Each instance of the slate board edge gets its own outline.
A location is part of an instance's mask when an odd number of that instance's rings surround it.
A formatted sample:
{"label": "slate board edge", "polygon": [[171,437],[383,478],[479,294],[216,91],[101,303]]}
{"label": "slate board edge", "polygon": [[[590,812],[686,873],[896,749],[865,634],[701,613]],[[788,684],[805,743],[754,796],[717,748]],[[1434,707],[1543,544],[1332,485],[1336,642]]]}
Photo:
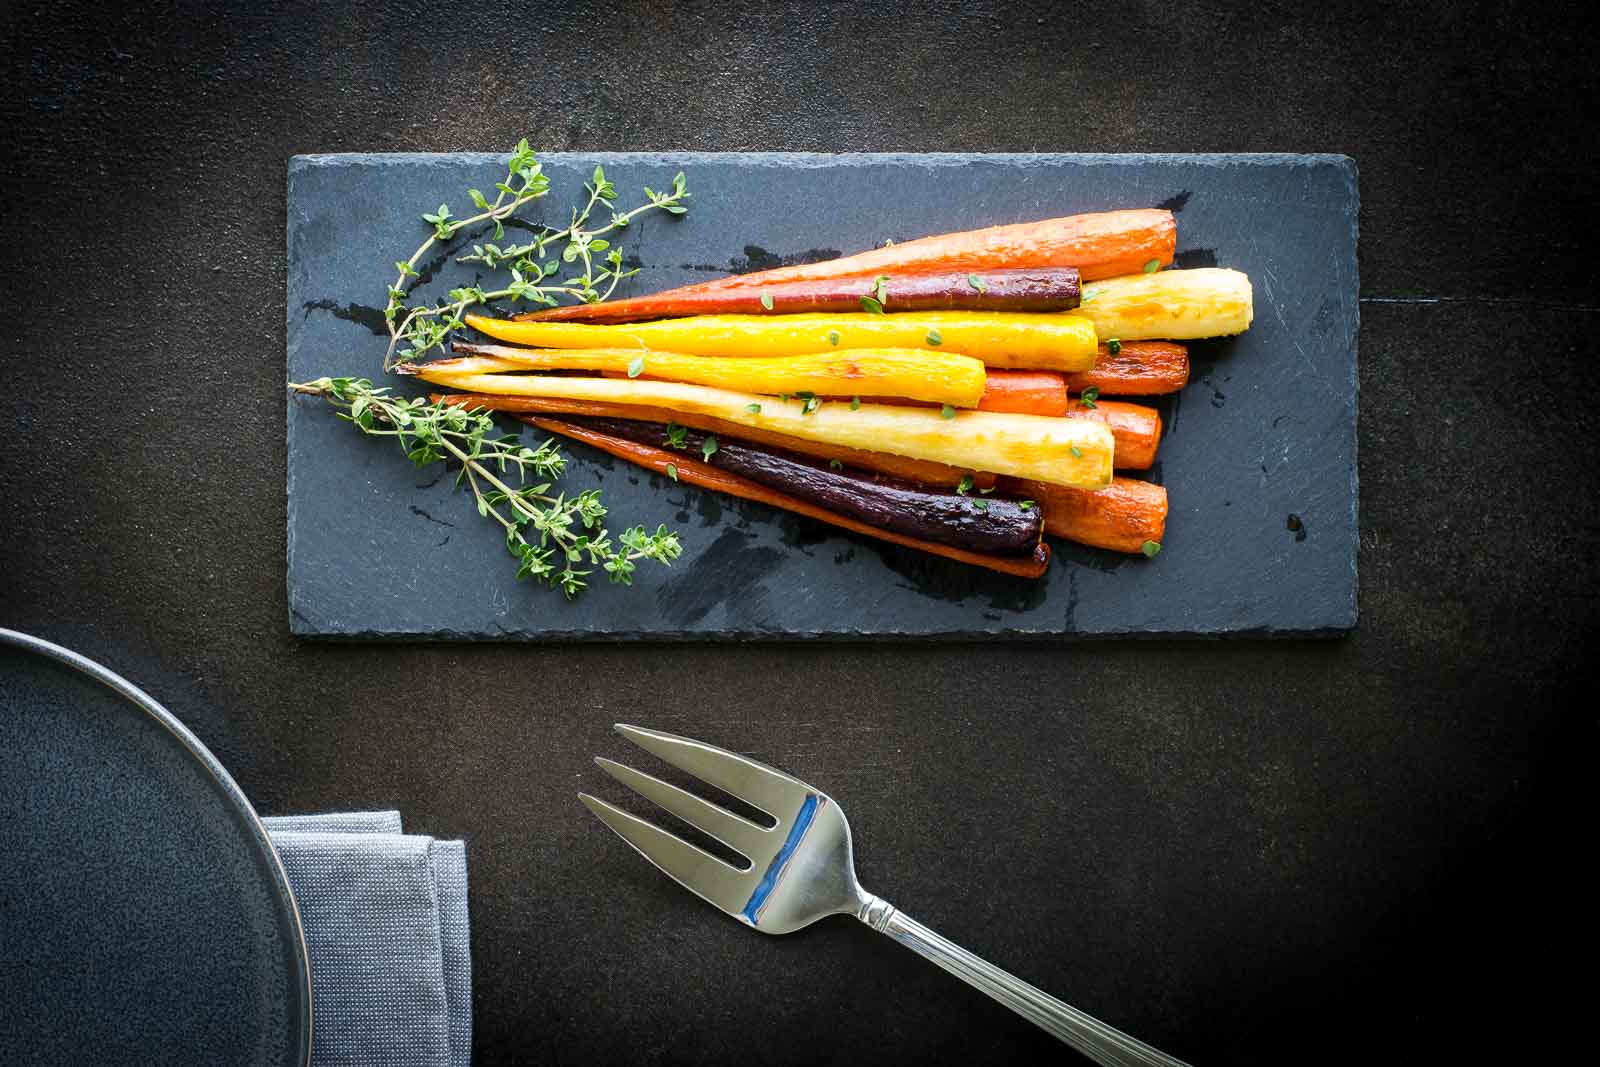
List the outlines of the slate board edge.
{"label": "slate board edge", "polygon": [[[1179,633],[1129,629],[1070,631],[1001,628],[981,635],[966,631],[831,630],[755,629],[607,631],[582,628],[563,630],[501,629],[496,635],[470,631],[341,629],[313,623],[296,608],[293,581],[294,523],[287,524],[286,592],[291,635],[307,640],[356,643],[395,641],[434,643],[493,642],[611,643],[637,641],[718,643],[752,639],[770,643],[854,642],[866,640],[962,642],[1004,639],[1037,642],[1118,639],[1205,641],[1239,639],[1315,639],[1344,637],[1359,624],[1359,212],[1359,169],[1355,159],[1343,153],[908,153],[706,152],[690,151],[540,152],[541,160],[671,164],[713,161],[780,167],[830,167],[892,163],[928,166],[961,166],[976,162],[1031,163],[1113,166],[1168,162],[1207,166],[1296,163],[1329,166],[1342,173],[1350,196],[1352,307],[1350,378],[1352,409],[1350,528],[1357,548],[1351,557],[1347,616],[1325,628],[1209,627]],[[427,165],[499,163],[507,157],[501,152],[395,153],[300,153],[289,157],[285,189],[287,216],[296,174],[308,168],[400,162]],[[291,449],[293,395],[285,406],[286,452]],[[295,469],[289,462],[285,501],[292,510]],[[286,298],[286,333],[294,337],[293,313]],[[287,263],[294,226],[290,217],[285,232]]]}

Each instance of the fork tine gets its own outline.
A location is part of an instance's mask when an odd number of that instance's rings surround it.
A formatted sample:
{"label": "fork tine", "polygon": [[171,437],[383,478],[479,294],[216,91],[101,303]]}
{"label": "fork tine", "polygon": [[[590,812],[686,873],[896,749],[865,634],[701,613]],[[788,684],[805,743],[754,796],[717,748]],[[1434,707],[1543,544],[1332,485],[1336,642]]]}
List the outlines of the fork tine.
{"label": "fork tine", "polygon": [[736,915],[747,903],[755,876],[735,869],[721,860],[646,821],[591,795],[580,793],[579,798],[592,813],[653,864],[684,887],[725,912]]}
{"label": "fork tine", "polygon": [[595,757],[596,764],[618,781],[681,819],[743,854],[755,864],[765,864],[782,844],[781,837],[719,806],[664,781],[603,757]]}
{"label": "fork tine", "polygon": [[809,795],[819,791],[780,771],[723,749],[676,735],[618,723],[615,727],[624,737],[672,765],[693,775],[766,812],[781,823],[791,821]]}

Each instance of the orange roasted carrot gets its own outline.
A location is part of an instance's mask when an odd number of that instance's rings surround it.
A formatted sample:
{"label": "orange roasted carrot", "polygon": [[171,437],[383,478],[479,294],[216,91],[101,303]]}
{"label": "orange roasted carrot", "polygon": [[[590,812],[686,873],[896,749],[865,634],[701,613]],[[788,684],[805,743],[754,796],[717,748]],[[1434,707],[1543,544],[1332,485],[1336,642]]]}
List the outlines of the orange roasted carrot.
{"label": "orange roasted carrot", "polygon": [[1164,486],[1117,476],[1109,487],[1099,490],[1084,490],[1019,479],[1003,478],[1000,483],[1001,492],[1035,501],[1041,507],[1046,534],[1101,548],[1130,553],[1141,552],[1146,542],[1162,543],[1168,508],[1167,492]]}
{"label": "orange roasted carrot", "polygon": [[622,316],[631,321],[674,317],[703,312],[708,294],[732,299],[761,293],[762,288],[781,283],[889,276],[887,309],[893,310],[893,277],[898,274],[955,273],[1064,267],[1076,268],[1083,282],[1141,273],[1150,262],[1169,266],[1175,253],[1176,225],[1170,210],[1134,209],[1070,216],[924,237],[836,259],[722,278],[640,297],[577,306],[556,312],[535,312],[527,317],[565,321],[598,322]]}
{"label": "orange roasted carrot", "polygon": [[1146,470],[1154,463],[1161,435],[1161,421],[1159,413],[1154,409],[1143,405],[1114,401],[1097,401],[1092,405],[1079,399],[1073,399],[1066,417],[1097,419],[1107,424],[1112,432],[1115,444],[1114,465],[1116,469]]}
{"label": "orange roasted carrot", "polygon": [[970,473],[977,489],[993,488],[994,474],[963,471],[940,463],[799,439],[706,416],[674,412],[661,408],[583,400],[479,394],[435,394],[431,399],[513,413],[563,414],[622,418],[660,423],[674,422],[693,429],[778,448],[927,485],[950,486],[958,485]]}
{"label": "orange roasted carrot", "polygon": [[543,430],[578,440],[612,455],[676,480],[796,513],[860,534],[1018,577],[1039,578],[1048,568],[1050,548],[1041,542],[1030,557],[1008,558],[978,553],[885,530],[833,512],[681,454],[641,444],[554,419],[535,416],[526,420]]}
{"label": "orange roasted carrot", "polygon": [[1027,371],[988,370],[986,374],[985,389],[977,410],[1053,416],[1065,415],[1068,409],[1067,379],[1060,373]]}
{"label": "orange roasted carrot", "polygon": [[1067,374],[1066,381],[1072,392],[1079,393],[1092,387],[1109,396],[1133,396],[1166,394],[1180,391],[1188,382],[1190,368],[1186,345],[1159,341],[1120,342],[1118,354],[1112,355],[1105,343],[1100,344],[1096,365],[1091,370]]}
{"label": "orange roasted carrot", "polygon": [[[1055,372],[994,370],[989,368],[986,373],[985,389],[976,410],[1059,417],[1068,413],[1069,401],[1065,375]],[[940,406],[930,402],[878,397],[873,402],[926,407]],[[833,399],[846,400],[851,398],[840,397]]]}

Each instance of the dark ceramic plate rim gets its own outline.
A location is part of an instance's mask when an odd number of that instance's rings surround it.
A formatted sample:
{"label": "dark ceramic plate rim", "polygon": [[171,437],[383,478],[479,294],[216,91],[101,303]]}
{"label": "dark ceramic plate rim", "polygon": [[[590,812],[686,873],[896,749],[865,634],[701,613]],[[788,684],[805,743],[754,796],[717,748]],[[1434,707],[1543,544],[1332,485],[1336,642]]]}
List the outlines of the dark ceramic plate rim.
{"label": "dark ceramic plate rim", "polygon": [[276,897],[285,908],[294,934],[291,943],[295,971],[300,977],[301,1006],[296,1034],[301,1051],[297,1059],[301,1064],[310,1065],[312,1026],[312,995],[309,957],[299,913],[287,876],[263,823],[238,785],[204,744],[168,710],[131,682],[93,660],[49,641],[0,627],[0,644],[45,656],[82,673],[119,694],[163,726],[208,773],[244,819],[272,875]]}

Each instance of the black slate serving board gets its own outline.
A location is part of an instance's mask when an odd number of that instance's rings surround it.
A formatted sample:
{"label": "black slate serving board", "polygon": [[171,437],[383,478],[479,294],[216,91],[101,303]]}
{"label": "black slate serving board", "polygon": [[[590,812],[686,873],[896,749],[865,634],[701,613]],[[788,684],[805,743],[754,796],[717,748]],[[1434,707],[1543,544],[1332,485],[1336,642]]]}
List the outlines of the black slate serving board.
{"label": "black slate serving board", "polygon": [[[1234,266],[1255,283],[1255,325],[1242,337],[1194,343],[1191,386],[1160,403],[1166,429],[1151,478],[1168,486],[1172,504],[1163,553],[1149,560],[1059,543],[1047,578],[1031,582],[988,573],[663,479],[569,441],[567,486],[603,488],[613,529],[664,522],[681,531],[685,554],[669,569],[642,565],[632,590],[599,583],[572,604],[543,587],[517,583],[499,534],[439,469],[418,473],[390,441],[362,438],[317,400],[291,397],[288,406],[288,575],[291,630],[298,635],[343,638],[516,639],[1271,635],[1338,634],[1356,624],[1357,177],[1352,159],[1322,155],[892,155],[594,153],[543,156],[553,191],[533,218],[559,223],[597,162],[630,204],[641,186],[664,187],[681,168],[693,193],[691,213],[677,220],[653,215],[623,235],[624,251],[642,268],[619,296],[941,232],[1086,211],[1160,205],[1179,212],[1178,266]],[[380,308],[393,265],[427,234],[417,215],[447,199],[461,216],[468,185],[488,189],[505,173],[501,155],[301,155],[290,160],[288,188],[288,379],[300,381],[332,373],[380,377],[385,342]],[[475,276],[443,255],[427,263],[429,297]]]}

